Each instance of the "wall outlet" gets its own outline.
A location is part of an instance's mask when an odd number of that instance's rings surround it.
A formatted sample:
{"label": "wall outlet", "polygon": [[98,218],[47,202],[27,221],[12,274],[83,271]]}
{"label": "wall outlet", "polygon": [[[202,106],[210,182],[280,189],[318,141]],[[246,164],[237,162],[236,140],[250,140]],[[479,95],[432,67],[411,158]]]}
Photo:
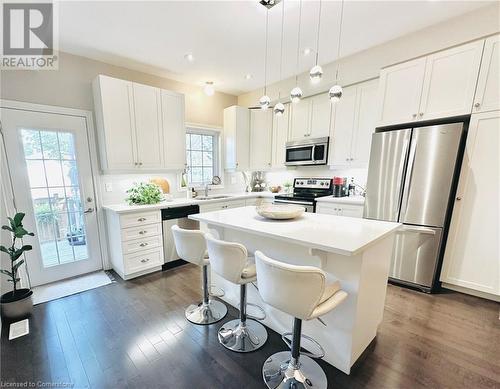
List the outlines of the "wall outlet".
{"label": "wall outlet", "polygon": [[112,192],[113,190],[113,186],[111,182],[108,182],[104,184],[105,190],[107,192]]}

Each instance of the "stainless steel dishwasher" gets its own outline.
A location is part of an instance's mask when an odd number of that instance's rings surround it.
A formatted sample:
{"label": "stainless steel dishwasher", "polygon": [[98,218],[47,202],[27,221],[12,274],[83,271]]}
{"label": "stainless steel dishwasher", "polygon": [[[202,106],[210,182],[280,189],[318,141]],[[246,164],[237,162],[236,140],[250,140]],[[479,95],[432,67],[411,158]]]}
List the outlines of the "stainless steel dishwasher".
{"label": "stainless steel dishwasher", "polygon": [[189,215],[199,213],[199,205],[190,205],[188,206],[174,207],[161,210],[162,222],[163,245],[164,251],[164,262],[166,263],[180,259],[176,251],[171,228],[173,225],[177,225],[182,228],[196,230],[194,229],[199,229],[199,222],[188,218]]}

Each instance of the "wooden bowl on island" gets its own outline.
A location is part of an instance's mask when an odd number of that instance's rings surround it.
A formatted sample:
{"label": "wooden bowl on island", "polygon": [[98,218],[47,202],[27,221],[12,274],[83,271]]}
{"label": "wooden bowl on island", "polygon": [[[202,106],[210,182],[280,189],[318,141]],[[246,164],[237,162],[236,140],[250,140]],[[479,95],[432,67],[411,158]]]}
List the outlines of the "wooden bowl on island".
{"label": "wooden bowl on island", "polygon": [[305,212],[305,208],[301,206],[290,204],[265,204],[257,207],[256,208],[257,213],[261,216],[268,219],[279,220],[285,220],[294,219],[301,216]]}

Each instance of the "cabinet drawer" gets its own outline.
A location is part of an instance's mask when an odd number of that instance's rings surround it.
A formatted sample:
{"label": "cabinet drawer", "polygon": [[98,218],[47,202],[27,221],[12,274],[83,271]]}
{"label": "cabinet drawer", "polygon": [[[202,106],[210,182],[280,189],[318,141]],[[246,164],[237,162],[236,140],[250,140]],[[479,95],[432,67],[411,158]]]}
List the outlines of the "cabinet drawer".
{"label": "cabinet drawer", "polygon": [[161,224],[157,223],[158,224],[152,224],[136,227],[126,228],[121,230],[122,242],[126,242],[127,241],[136,239],[147,238],[158,235],[161,235],[162,231]]}
{"label": "cabinet drawer", "polygon": [[247,206],[245,200],[234,200],[222,205],[223,209],[231,208],[235,208]]}
{"label": "cabinet drawer", "polygon": [[155,236],[151,236],[140,239],[129,240],[122,242],[123,254],[129,254],[155,248],[162,247],[162,235],[157,235]]}
{"label": "cabinet drawer", "polygon": [[159,266],[163,265],[163,252],[162,248],[159,248],[151,250],[147,250],[143,252],[132,254],[124,255],[124,265],[126,274],[130,274],[145,270],[152,267]]}
{"label": "cabinet drawer", "polygon": [[120,216],[120,222],[121,228],[125,228],[155,223],[161,223],[161,211],[151,211],[149,212],[145,212],[126,214]]}

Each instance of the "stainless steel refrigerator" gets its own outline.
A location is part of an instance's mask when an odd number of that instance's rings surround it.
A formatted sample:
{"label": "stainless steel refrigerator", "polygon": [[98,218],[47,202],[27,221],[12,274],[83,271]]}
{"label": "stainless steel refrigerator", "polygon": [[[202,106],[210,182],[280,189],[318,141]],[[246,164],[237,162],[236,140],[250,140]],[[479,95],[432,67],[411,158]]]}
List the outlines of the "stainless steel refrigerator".
{"label": "stainless steel refrigerator", "polygon": [[461,140],[465,124],[462,122],[379,132],[373,133],[364,212],[364,218],[404,223],[402,228],[397,231],[390,270],[390,278],[395,281],[429,291],[436,285],[443,239],[447,234],[447,216],[450,211],[450,197],[455,189],[456,166],[460,159]]}

